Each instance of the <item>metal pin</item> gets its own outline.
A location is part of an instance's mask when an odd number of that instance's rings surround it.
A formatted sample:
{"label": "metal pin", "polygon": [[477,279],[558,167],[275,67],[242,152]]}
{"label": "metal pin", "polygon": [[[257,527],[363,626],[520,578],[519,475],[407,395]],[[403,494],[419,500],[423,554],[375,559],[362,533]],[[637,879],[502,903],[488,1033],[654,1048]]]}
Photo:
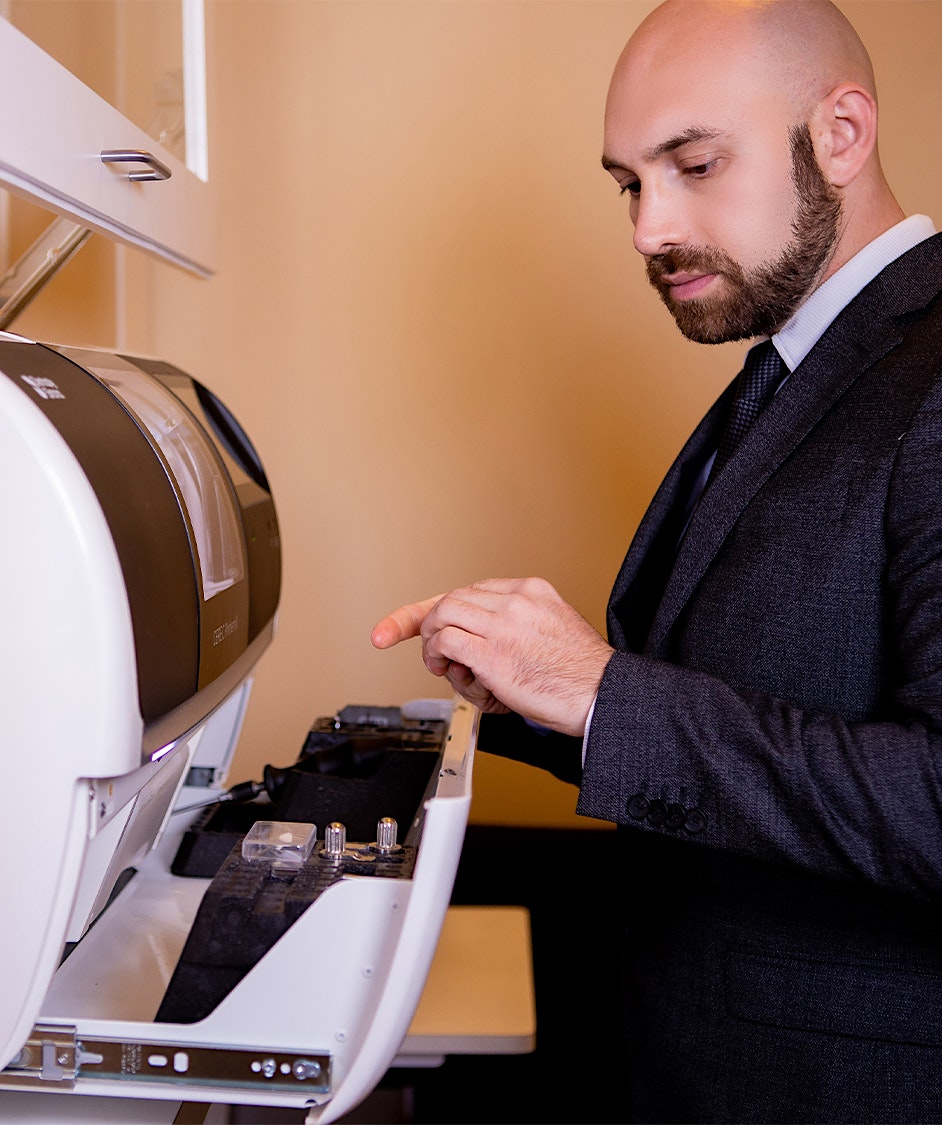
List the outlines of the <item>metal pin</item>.
{"label": "metal pin", "polygon": [[391,817],[382,817],[377,824],[377,838],[373,848],[380,853],[387,854],[401,850],[397,844],[398,828],[397,821]]}
{"label": "metal pin", "polygon": [[337,860],[343,857],[346,847],[346,828],[341,822],[332,822],[326,826],[324,837],[324,844],[323,853],[327,859]]}

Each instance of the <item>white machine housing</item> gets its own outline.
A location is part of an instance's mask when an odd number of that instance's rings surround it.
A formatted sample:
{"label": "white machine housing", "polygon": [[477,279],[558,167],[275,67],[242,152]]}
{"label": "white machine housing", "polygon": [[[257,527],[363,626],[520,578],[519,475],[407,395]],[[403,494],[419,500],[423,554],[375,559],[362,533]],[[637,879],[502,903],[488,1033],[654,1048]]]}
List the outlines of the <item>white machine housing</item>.
{"label": "white machine housing", "polygon": [[280,589],[280,536],[268,482],[249,438],[219,400],[184,372],[162,361],[36,343],[0,332],[0,505],[7,527],[0,564],[4,628],[0,664],[0,745],[9,779],[24,778],[23,791],[7,803],[0,867],[8,911],[0,939],[0,1088],[40,1093],[309,1107],[308,1121],[334,1121],[369,1093],[395,1056],[419,999],[447,907],[468,815],[477,714],[463,702],[430,705],[449,722],[438,771],[410,831],[418,844],[413,874],[405,879],[344,878],[321,895],[210,1014],[194,1024],[153,1022],[209,881],[175,876],[169,869],[180,838],[197,814],[179,811],[221,792],[247,703],[252,670],[273,636]]}

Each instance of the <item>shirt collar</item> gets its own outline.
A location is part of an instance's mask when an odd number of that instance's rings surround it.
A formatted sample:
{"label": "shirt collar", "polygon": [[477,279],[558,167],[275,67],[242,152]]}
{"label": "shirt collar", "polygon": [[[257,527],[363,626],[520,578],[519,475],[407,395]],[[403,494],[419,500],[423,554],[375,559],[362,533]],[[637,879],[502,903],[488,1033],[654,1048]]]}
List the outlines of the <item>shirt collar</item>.
{"label": "shirt collar", "polygon": [[891,262],[936,233],[933,221],[925,215],[914,215],[901,221],[868,244],[817,288],[803,303],[782,329],[772,337],[774,344],[789,371],[794,371],[840,312]]}

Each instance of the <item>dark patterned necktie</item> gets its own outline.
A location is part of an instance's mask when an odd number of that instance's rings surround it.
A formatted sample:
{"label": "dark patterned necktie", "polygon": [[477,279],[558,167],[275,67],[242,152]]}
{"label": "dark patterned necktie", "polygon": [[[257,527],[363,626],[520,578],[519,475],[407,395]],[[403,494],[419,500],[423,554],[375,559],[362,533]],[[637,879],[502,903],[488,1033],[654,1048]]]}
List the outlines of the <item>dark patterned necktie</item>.
{"label": "dark patterned necktie", "polygon": [[786,368],[770,339],[750,348],[738,379],[731,408],[720,439],[716,456],[710,475],[711,481],[731,456],[745,434],[774,393],[785,374]]}

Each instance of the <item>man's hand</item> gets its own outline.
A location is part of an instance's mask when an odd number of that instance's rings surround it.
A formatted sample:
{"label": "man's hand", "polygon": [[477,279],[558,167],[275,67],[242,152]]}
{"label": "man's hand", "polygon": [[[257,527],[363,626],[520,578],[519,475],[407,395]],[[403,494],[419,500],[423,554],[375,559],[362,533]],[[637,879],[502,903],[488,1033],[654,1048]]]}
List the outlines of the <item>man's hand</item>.
{"label": "man's hand", "polygon": [[565,733],[581,736],[602,675],[613,651],[603,638],[543,579],[492,579],[399,608],[376,625],[370,637],[374,646],[383,650],[417,635],[422,637],[423,659],[430,672],[446,678],[456,692],[483,711],[493,713],[512,710],[537,723]]}

